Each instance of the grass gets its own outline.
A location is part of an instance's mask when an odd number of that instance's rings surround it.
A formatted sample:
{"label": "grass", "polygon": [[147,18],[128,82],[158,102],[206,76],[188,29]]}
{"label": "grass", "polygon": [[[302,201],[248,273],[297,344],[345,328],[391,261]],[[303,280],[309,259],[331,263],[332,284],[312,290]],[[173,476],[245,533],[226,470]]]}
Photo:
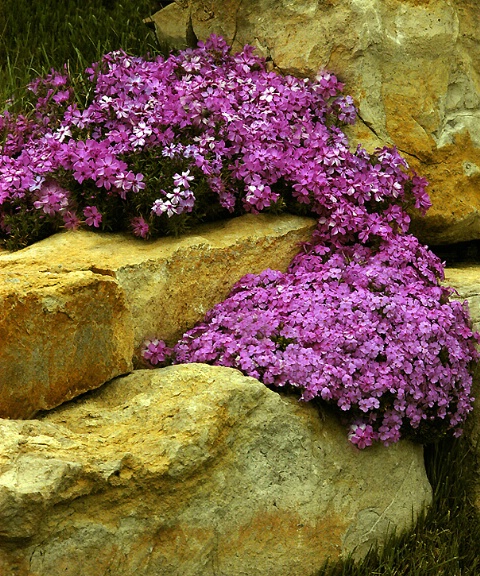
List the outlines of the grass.
{"label": "grass", "polygon": [[65,63],[74,74],[83,70],[91,63],[98,60],[102,54],[121,48],[130,53],[140,55],[158,51],[155,35],[142,21],[170,2],[154,0],[57,0],[1,0],[0,5],[0,111],[8,107],[21,111],[27,82],[48,72],[52,68],[61,69]]}
{"label": "grass", "polygon": [[[9,0],[0,2],[0,111],[7,107],[21,111],[26,101],[25,85],[34,78],[48,72],[52,67],[60,70],[65,62],[73,73],[79,72],[106,52],[121,48],[130,53],[140,55],[159,51],[153,34],[141,21],[170,2],[148,0]],[[480,517],[472,502],[472,490],[475,471],[475,455],[465,439],[446,441],[426,448],[426,466],[434,491],[434,501],[428,512],[419,519],[415,527],[407,534],[391,538],[382,550],[374,550],[361,562],[356,564],[351,560],[325,566],[317,576],[478,576],[480,572]]]}

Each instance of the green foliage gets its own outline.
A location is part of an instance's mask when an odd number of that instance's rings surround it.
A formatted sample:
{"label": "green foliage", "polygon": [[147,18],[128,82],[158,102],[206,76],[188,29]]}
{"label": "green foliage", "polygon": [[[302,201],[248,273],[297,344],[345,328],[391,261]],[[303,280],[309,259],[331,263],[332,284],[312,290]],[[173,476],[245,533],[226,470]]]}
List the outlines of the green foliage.
{"label": "green foliage", "polygon": [[9,108],[16,111],[25,111],[24,101],[26,84],[35,78],[49,72],[51,68],[62,69],[65,62],[74,76],[107,52],[121,48],[130,53],[141,54],[158,52],[154,33],[147,28],[142,20],[162,8],[162,2],[158,0],[61,0],[3,0],[0,4],[0,103],[7,102]]}

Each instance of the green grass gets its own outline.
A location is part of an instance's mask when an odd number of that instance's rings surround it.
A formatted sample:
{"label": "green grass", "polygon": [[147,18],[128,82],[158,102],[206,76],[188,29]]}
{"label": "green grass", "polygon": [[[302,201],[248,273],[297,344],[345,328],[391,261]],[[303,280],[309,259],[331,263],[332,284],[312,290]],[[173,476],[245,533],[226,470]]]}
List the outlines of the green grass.
{"label": "green grass", "polygon": [[[121,48],[130,53],[139,55],[159,51],[153,34],[141,21],[156,11],[169,1],[139,0],[2,0],[0,4],[0,111],[7,107],[21,111],[25,102],[25,86],[29,81],[53,68],[61,69],[65,62],[75,75],[106,52]],[[476,576],[480,575],[480,520],[472,502],[472,487],[475,467],[474,454],[465,439],[446,441],[426,449],[426,465],[434,491],[433,505],[409,533],[391,539],[381,551],[374,550],[358,565],[349,560],[325,567],[317,576]]]}
{"label": "green grass", "polygon": [[465,437],[457,440],[447,439],[436,445],[427,447],[425,453],[426,469],[434,492],[432,505],[428,511],[419,518],[414,528],[408,533],[390,538],[382,550],[372,550],[363,561],[355,564],[352,559],[324,567],[316,576],[480,576],[480,519],[478,510],[474,506],[473,497],[476,469],[476,455]]}
{"label": "green grass", "polygon": [[18,110],[22,108],[26,84],[33,79],[48,72],[52,68],[61,69],[65,63],[74,74],[83,70],[91,63],[98,60],[102,54],[121,48],[132,54],[143,55],[149,52],[158,52],[155,34],[141,21],[159,10],[166,2],[154,0],[1,0],[0,5],[0,111],[8,107]]}

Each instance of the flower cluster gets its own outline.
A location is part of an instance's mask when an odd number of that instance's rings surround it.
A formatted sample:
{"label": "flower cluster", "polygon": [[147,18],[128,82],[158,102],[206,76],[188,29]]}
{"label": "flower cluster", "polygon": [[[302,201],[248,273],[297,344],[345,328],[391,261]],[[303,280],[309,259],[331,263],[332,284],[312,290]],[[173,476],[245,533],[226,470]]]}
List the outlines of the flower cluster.
{"label": "flower cluster", "polygon": [[78,94],[79,81],[71,79],[65,69],[31,83],[33,113],[26,117],[0,116],[1,151],[0,158],[0,236],[9,248],[19,248],[63,228],[83,226],[105,230],[129,230],[142,238],[178,232],[195,223],[243,213],[270,210],[316,215],[319,220],[318,241],[333,238],[339,242],[385,237],[393,229],[406,230],[409,220],[404,208],[413,205],[423,211],[429,204],[424,181],[408,173],[406,163],[394,150],[384,149],[371,156],[361,148],[351,152],[340,125],[356,120],[352,97],[341,95],[342,85],[333,74],[321,73],[314,79],[300,79],[267,71],[264,61],[256,56],[249,45],[233,56],[223,39],[213,36],[205,43],[166,58],[143,59],[120,52],[109,53],[85,72],[84,93]]}
{"label": "flower cluster", "polygon": [[[310,81],[270,74],[247,46],[242,53],[230,57],[220,39],[213,39],[199,50],[183,52],[176,95],[186,114],[169,125],[174,132],[188,125],[191,139],[163,142],[162,155],[167,158],[192,158],[173,175],[173,188],[163,188],[152,209],[155,214],[177,215],[192,211],[199,194],[194,184],[204,177],[223,209],[255,212],[282,205],[292,212],[315,214],[318,224],[312,240],[293,261],[286,273],[269,270],[242,278],[227,299],[208,312],[204,321],[189,331],[170,349],[163,341],[147,341],[144,356],[151,364],[201,362],[234,367],[272,387],[293,386],[301,391],[303,401],[319,398],[334,405],[349,419],[351,442],[362,448],[378,440],[388,445],[404,435],[429,436],[450,430],[457,434],[471,407],[471,365],[478,357],[466,307],[449,299],[450,291],[439,284],[444,272],[440,261],[408,233],[410,220],[407,210],[411,205],[423,212],[430,206],[425,180],[409,172],[408,165],[395,149],[383,148],[370,155],[361,146],[352,152],[339,124],[356,120],[352,98],[340,96],[342,86],[332,74],[322,73]],[[142,124],[141,138],[153,138],[154,125],[151,119]],[[205,67],[207,52],[212,61]],[[139,230],[148,223],[138,221]]]}
{"label": "flower cluster", "polygon": [[298,388],[304,401],[319,398],[333,405],[349,419],[349,439],[361,449],[377,440],[389,444],[406,435],[435,435],[450,430],[456,434],[472,406],[471,373],[477,354],[466,307],[449,299],[450,291],[439,284],[443,273],[442,263],[409,233],[409,206],[424,212],[430,206],[425,180],[413,173],[395,149],[381,148],[370,154],[360,146],[351,151],[341,126],[354,121],[356,112],[351,97],[341,95],[342,85],[334,75],[324,72],[309,80],[271,73],[249,45],[235,55],[221,38],[213,36],[205,43],[167,58],[142,59],[114,51],[86,71],[83,94],[76,93],[66,70],[31,83],[33,114],[15,117],[6,112],[0,118],[0,237],[9,248],[19,248],[63,228],[87,227],[105,230],[129,230],[141,238],[183,231],[190,224],[248,212],[281,211],[314,215],[318,223],[312,239],[294,259],[286,273],[270,270],[241,279],[226,300],[210,310],[204,321],[187,332],[172,348],[158,339],[146,342],[143,357],[152,364],[203,362],[234,367],[270,386]]}
{"label": "flower cluster", "polygon": [[[145,357],[155,364],[169,359],[175,363],[198,362],[234,367],[270,386],[293,386],[302,392],[302,399],[307,401],[317,397],[337,406],[347,417],[350,427],[349,439],[361,449],[378,440],[387,445],[398,441],[402,435],[432,438],[450,430],[457,434],[461,432],[460,426],[472,408],[471,385],[471,363],[477,359],[476,338],[470,327],[467,308],[459,302],[448,300],[452,290],[439,285],[438,280],[442,273],[441,262],[411,235],[398,235],[374,249],[356,243],[337,249],[316,245],[296,256],[286,273],[267,269],[259,275],[247,275],[236,284],[228,298],[208,312],[204,321],[190,330],[169,350],[163,342],[149,343]],[[156,343],[160,348],[156,359]]]}

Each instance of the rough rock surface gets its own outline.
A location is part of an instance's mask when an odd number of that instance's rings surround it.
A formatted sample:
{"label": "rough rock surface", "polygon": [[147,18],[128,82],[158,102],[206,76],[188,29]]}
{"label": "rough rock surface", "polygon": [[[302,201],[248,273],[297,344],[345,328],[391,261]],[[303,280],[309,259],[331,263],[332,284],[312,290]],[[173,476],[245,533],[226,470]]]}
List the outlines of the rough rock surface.
{"label": "rough rock surface", "polygon": [[143,21],[148,24],[154,23],[157,40],[160,46],[166,51],[173,49],[182,50],[196,45],[196,40],[191,23],[191,20],[188,13],[185,9],[188,4],[184,1],[179,1],[168,5],[154,15],[154,17],[147,18]]}
{"label": "rough rock surface", "polygon": [[396,145],[415,169],[429,180],[433,206],[425,220],[417,218],[413,230],[425,243],[442,244],[480,238],[480,11],[475,0],[428,0],[424,2],[392,0],[178,0],[153,16],[159,36],[168,34],[176,48],[191,43],[193,38],[204,40],[212,33],[220,34],[237,50],[250,43],[281,72],[313,77],[321,68],[333,71],[346,85],[345,91],[354,97],[361,116],[351,134],[354,141],[362,143],[370,150],[380,145]]}
{"label": "rough rock surface", "polygon": [[450,286],[456,290],[457,293],[452,296],[462,301],[467,300],[474,329],[480,332],[480,265],[470,264],[451,267],[447,266],[445,270],[445,285]]}
{"label": "rough rock surface", "polygon": [[378,446],[360,451],[348,442],[345,429],[328,413],[320,414],[313,405],[299,403],[297,398],[282,396],[233,369],[191,363],[158,370],[140,370],[114,381],[32,421],[0,420],[0,573],[18,576],[93,576],[111,574],[118,576],[241,576],[306,576],[315,574],[326,557],[352,552],[361,557],[376,538],[381,542],[390,528],[405,529],[431,497],[431,490],[425,474],[422,447],[405,441],[388,448]]}
{"label": "rough rock surface", "polygon": [[177,239],[165,238],[148,242],[117,234],[102,234],[86,231],[60,233],[20,251],[0,253],[0,417],[29,418],[38,410],[51,408],[116,376],[132,370],[132,358],[145,338],[157,337],[173,341],[202,318],[207,310],[226,297],[233,284],[247,273],[256,273],[266,268],[285,269],[299,249],[298,243],[308,240],[316,223],[313,219],[291,216],[249,215],[197,228],[192,234]]}
{"label": "rough rock surface", "polygon": [[55,406],[132,369],[132,343],[133,337],[132,318],[123,294],[114,279],[87,271],[73,271],[63,274],[32,268],[10,266],[2,269],[0,283],[0,417],[29,418],[39,410]]}

